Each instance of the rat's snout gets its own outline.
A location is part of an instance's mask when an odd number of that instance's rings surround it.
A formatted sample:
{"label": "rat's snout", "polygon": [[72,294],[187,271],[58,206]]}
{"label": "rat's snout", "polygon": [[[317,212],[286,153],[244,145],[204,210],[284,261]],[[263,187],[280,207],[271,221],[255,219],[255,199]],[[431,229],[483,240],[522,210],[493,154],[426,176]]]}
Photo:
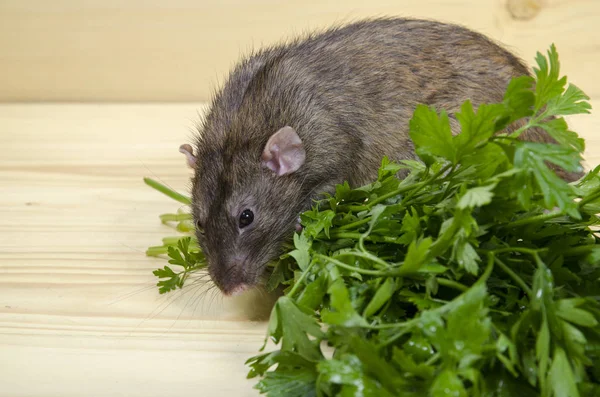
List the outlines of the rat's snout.
{"label": "rat's snout", "polygon": [[240,255],[233,255],[226,258],[211,269],[211,275],[214,282],[225,295],[230,296],[237,295],[247,290],[255,284],[253,275],[247,269],[247,257]]}

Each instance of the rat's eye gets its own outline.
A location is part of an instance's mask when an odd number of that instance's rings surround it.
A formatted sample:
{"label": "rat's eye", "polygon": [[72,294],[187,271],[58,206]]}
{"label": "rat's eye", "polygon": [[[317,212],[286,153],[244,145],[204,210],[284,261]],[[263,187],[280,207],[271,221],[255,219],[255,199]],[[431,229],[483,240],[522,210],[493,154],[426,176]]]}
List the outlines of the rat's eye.
{"label": "rat's eye", "polygon": [[254,218],[254,216],[253,212],[249,209],[245,209],[241,214],[239,220],[239,228],[243,228],[249,225],[253,222]]}

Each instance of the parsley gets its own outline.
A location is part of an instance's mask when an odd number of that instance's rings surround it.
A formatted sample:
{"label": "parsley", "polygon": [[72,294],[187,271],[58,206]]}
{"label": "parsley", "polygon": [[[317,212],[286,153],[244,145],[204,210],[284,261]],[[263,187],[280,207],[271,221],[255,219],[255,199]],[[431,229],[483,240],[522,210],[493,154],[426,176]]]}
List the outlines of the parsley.
{"label": "parsley", "polygon": [[[206,267],[206,260],[198,245],[196,238],[192,233],[194,228],[191,222],[192,216],[188,213],[183,212],[175,214],[161,214],[160,218],[163,224],[169,225],[174,222],[174,229],[182,233],[182,236],[164,238],[161,246],[149,247],[145,253],[149,256],[154,256],[167,255],[169,263],[178,267],[176,272],[169,265],[155,270],[152,273],[159,278],[157,285],[161,294],[183,287],[184,283],[191,273],[202,270]],[[177,201],[183,204],[191,204],[191,199],[174,191],[166,186],[149,178],[144,178],[144,182],[149,186]]]}
{"label": "parsley", "polygon": [[[292,248],[275,264],[267,287],[284,286],[285,294],[274,305],[266,334],[276,345],[276,349],[248,359],[249,377],[258,378],[257,389],[269,396],[497,396],[590,397],[600,395],[600,241],[594,231],[600,224],[600,166],[571,185],[556,176],[549,166],[553,164],[569,171],[580,171],[584,141],[568,128],[563,116],[590,112],[587,95],[560,76],[558,55],[553,45],[545,56],[538,54],[535,78],[521,77],[510,82],[502,103],[481,105],[476,109],[467,101],[456,116],[463,132],[451,135],[446,112],[418,105],[410,124],[410,134],[421,161],[395,163],[383,159],[376,182],[353,190],[346,183],[300,216],[304,230],[294,236]],[[166,267],[159,271],[161,292],[183,286],[186,274],[205,264],[194,240],[172,241],[150,249],[151,254],[168,252],[172,263],[184,267],[179,275]],[[517,138],[531,127],[543,128],[556,140],[557,144],[523,142]],[[173,213],[162,221],[189,222],[183,215]],[[521,126],[509,133],[499,132],[517,120]],[[410,173],[401,181],[395,175],[400,168]]]}
{"label": "parsley", "polygon": [[176,245],[167,245],[166,248],[170,264],[178,266],[183,269],[178,272],[174,272],[170,267],[165,265],[162,269],[153,270],[153,274],[161,280],[157,284],[160,293],[162,294],[178,288],[182,288],[185,281],[191,273],[203,269],[206,265],[204,255],[197,247],[191,247],[191,237],[186,237],[177,240]]}

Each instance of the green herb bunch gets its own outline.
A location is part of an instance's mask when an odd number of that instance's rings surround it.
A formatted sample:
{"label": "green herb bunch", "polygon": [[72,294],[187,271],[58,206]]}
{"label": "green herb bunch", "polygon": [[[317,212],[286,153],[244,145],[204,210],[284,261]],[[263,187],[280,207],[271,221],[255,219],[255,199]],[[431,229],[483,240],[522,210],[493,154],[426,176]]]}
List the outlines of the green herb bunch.
{"label": "green herb bunch", "polygon": [[[248,359],[249,377],[260,377],[256,388],[271,397],[284,396],[600,396],[600,245],[593,228],[600,224],[600,166],[572,185],[564,182],[549,167],[549,163],[571,172],[580,171],[584,142],[576,133],[569,130],[563,116],[590,112],[589,97],[559,74],[559,58],[553,45],[546,56],[538,54],[535,78],[521,77],[511,81],[502,103],[481,105],[476,109],[467,101],[456,115],[462,133],[452,137],[447,113],[425,106],[418,106],[410,123],[410,135],[420,160],[396,164],[383,159],[376,182],[354,189],[345,184],[301,216],[303,231],[294,235],[293,246],[274,266],[268,287],[284,286],[285,294],[274,304],[267,334],[277,349]],[[149,254],[169,253],[172,263],[184,268],[179,274],[166,267],[156,271],[162,292],[182,286],[186,275],[205,265],[195,241],[175,239],[150,249]],[[516,139],[531,127],[544,128],[558,144],[533,143]],[[509,124],[522,120],[524,125],[511,133],[502,133]],[[401,169],[409,174],[402,181],[395,176]]]}
{"label": "green herb bunch", "polygon": [[[159,278],[157,285],[159,289],[159,293],[163,294],[178,288],[182,288],[187,278],[192,274],[206,268],[207,264],[204,255],[200,249],[197,240],[193,234],[194,228],[192,221],[192,213],[181,211],[175,214],[170,213],[160,215],[161,223],[169,225],[174,225],[174,229],[178,231],[182,235],[166,237],[162,240],[163,244],[160,246],[149,247],[145,254],[149,256],[155,256],[168,255],[168,262],[172,265],[178,266],[177,271],[175,271],[168,265],[153,271],[154,275]],[[151,187],[180,203],[189,206],[191,202],[190,198],[174,191],[166,186],[150,178],[144,178],[144,182]]]}

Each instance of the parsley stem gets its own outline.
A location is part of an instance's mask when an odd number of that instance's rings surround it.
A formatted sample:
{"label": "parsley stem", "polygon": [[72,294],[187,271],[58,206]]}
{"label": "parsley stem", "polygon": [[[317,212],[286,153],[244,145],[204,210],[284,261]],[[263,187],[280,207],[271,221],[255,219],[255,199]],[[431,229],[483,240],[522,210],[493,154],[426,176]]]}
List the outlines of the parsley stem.
{"label": "parsley stem", "polygon": [[[178,236],[166,237],[162,239],[163,245],[167,246],[170,245],[177,245],[177,243],[181,240],[186,238],[190,238],[190,236],[182,235],[183,236]],[[198,247],[197,239],[195,237],[191,237],[190,246],[191,247]]]}
{"label": "parsley stem", "polygon": [[193,232],[194,230],[194,225],[191,221],[185,220],[182,221],[177,224],[177,225],[176,229],[181,232]]}
{"label": "parsley stem", "polygon": [[439,359],[440,355],[440,353],[436,353],[430,357],[424,364],[425,366],[429,366],[433,364],[433,363]]}
{"label": "parsley stem", "polygon": [[168,250],[168,246],[152,246],[154,247],[149,247],[146,251],[146,255],[149,256],[157,256],[167,254]]}
{"label": "parsley stem", "polygon": [[348,265],[340,261],[328,256],[320,254],[316,254],[315,257],[323,260],[332,263],[337,266],[354,272],[367,275],[383,277],[391,277],[398,276],[397,271],[398,269],[388,271],[374,270],[365,269],[350,265]]}
{"label": "parsley stem", "polygon": [[534,223],[542,222],[559,217],[565,215],[560,212],[550,212],[552,213],[543,214],[535,216],[524,218],[513,222],[509,222],[506,226],[511,228],[518,227]]}
{"label": "parsley stem", "polygon": [[507,138],[517,138],[524,132],[528,129],[533,127],[535,123],[531,123],[531,121],[526,124],[510,134]]}
{"label": "parsley stem", "polygon": [[338,230],[341,230],[352,229],[367,223],[371,220],[371,216],[369,216],[357,221],[338,227]]}
{"label": "parsley stem", "polygon": [[409,190],[417,188],[429,182],[427,181],[423,181],[413,185],[409,185],[401,187],[395,190],[388,193],[382,195],[372,201],[369,202],[366,206],[367,209],[371,209],[375,205],[384,201],[390,198],[401,194]]}
{"label": "parsley stem", "polygon": [[370,253],[366,252],[357,252],[349,251],[347,252],[343,252],[337,255],[336,256],[336,257],[347,256],[353,256],[362,258],[370,260],[384,267],[384,268],[388,268],[390,267],[389,263],[388,263],[380,258]]}
{"label": "parsley stem", "polygon": [[[295,293],[298,289],[308,274],[311,268],[314,266],[315,262],[316,261],[312,260],[306,269],[302,273],[299,278],[295,283],[291,290],[286,294],[289,298],[292,298]],[[315,257],[319,256],[320,255],[315,255]]]}
{"label": "parsley stem", "polygon": [[447,248],[454,239],[457,232],[459,230],[461,221],[460,218],[455,216],[454,219],[450,225],[438,239],[431,245],[429,253],[426,259],[430,259],[438,256],[442,254]]}
{"label": "parsley stem", "polygon": [[160,192],[177,201],[184,204],[188,205],[192,204],[190,198],[181,194],[158,182],[150,178],[144,178],[144,182],[149,186]]}
{"label": "parsley stem", "polygon": [[[348,238],[357,240],[361,238],[362,234],[357,232],[334,232],[330,233],[330,240]],[[381,236],[374,238],[368,236],[364,238],[369,241],[378,242],[382,242],[396,244],[401,244],[398,242],[398,238],[386,236]]]}
{"label": "parsley stem", "polygon": [[481,277],[477,281],[474,285],[478,284],[479,283],[486,283],[490,276],[493,270],[494,261],[490,258],[489,257],[488,262],[488,263]]}
{"label": "parsley stem", "polygon": [[462,284],[448,279],[442,278],[437,278],[437,280],[438,284],[459,290],[463,292],[467,291],[470,288]]}
{"label": "parsley stem", "polygon": [[[393,335],[386,340],[377,345],[377,349],[378,351],[393,343],[408,332],[411,328],[407,328],[399,330],[399,332]],[[413,325],[412,323],[417,321],[414,321],[418,318],[414,318],[410,320],[403,323],[399,323],[402,324]]]}
{"label": "parsley stem", "polygon": [[429,184],[450,169],[452,166],[451,164],[447,164],[446,166],[441,169],[432,176],[423,181],[414,184],[401,187],[393,191],[386,194],[380,196],[365,206],[369,209],[375,205],[390,198],[401,194],[412,189],[413,191],[409,197],[413,195],[417,192],[424,186]]}
{"label": "parsley stem", "polygon": [[575,247],[570,248],[561,252],[562,256],[574,256],[581,255],[589,253],[594,249],[598,248],[600,245],[596,244],[590,244],[588,245],[583,245]]}
{"label": "parsley stem", "polygon": [[192,218],[192,214],[189,214],[186,213],[182,214],[163,214],[159,216],[160,219],[162,223],[171,222],[179,222],[185,220],[191,220]]}
{"label": "parsley stem", "polygon": [[[319,254],[315,254],[315,257],[334,264],[339,267],[358,273],[372,276],[385,277],[401,277],[406,276],[403,266],[395,267],[391,267],[386,263],[389,269],[385,270],[375,270],[365,269],[358,267],[346,264],[334,258],[325,255]],[[352,253],[343,253],[336,256],[349,255],[355,255]],[[363,256],[359,253],[356,253],[356,256]],[[462,287],[458,287],[459,289]]]}
{"label": "parsley stem", "polygon": [[340,261],[322,254],[316,254],[315,257],[328,262],[332,263],[337,266],[358,273],[375,276],[387,276],[391,274],[388,272],[383,272],[378,270],[374,270],[364,269],[346,264]]}
{"label": "parsley stem", "polygon": [[[536,116],[534,115],[529,119],[528,120],[526,124],[510,134],[510,135],[506,136],[512,138],[517,138],[524,132],[528,129],[535,127],[540,125],[538,123],[542,120],[547,116],[545,111]],[[535,110],[539,112],[539,109]]]}
{"label": "parsley stem", "polygon": [[342,208],[349,211],[358,213],[359,212],[365,211],[369,209],[367,205],[340,205],[338,208],[338,210],[342,210],[340,209]]}
{"label": "parsley stem", "polygon": [[182,236],[166,237],[162,239],[163,245],[161,246],[153,246],[148,248],[146,252],[146,256],[155,256],[164,255],[168,254],[168,248],[171,246],[177,246],[178,242],[183,239],[189,238],[190,242],[187,250],[192,250],[196,251],[200,249],[196,238],[184,235]]}
{"label": "parsley stem", "polygon": [[492,252],[487,254],[493,258],[494,262],[506,273],[524,290],[531,300],[534,296],[530,287],[525,283],[521,277],[520,277],[502,261],[498,258]]}
{"label": "parsley stem", "polygon": [[547,252],[549,248],[545,247],[546,248],[533,249],[522,247],[503,247],[505,248],[500,248],[492,250],[482,250],[484,249],[476,250],[486,254],[490,254],[494,255],[503,253],[516,252],[531,255],[535,257],[541,252]]}
{"label": "parsley stem", "polygon": [[368,325],[358,326],[358,327],[370,329],[387,329],[402,328],[411,326],[416,322],[417,318],[413,318],[413,319],[406,321],[403,322],[389,323],[374,325]]}

